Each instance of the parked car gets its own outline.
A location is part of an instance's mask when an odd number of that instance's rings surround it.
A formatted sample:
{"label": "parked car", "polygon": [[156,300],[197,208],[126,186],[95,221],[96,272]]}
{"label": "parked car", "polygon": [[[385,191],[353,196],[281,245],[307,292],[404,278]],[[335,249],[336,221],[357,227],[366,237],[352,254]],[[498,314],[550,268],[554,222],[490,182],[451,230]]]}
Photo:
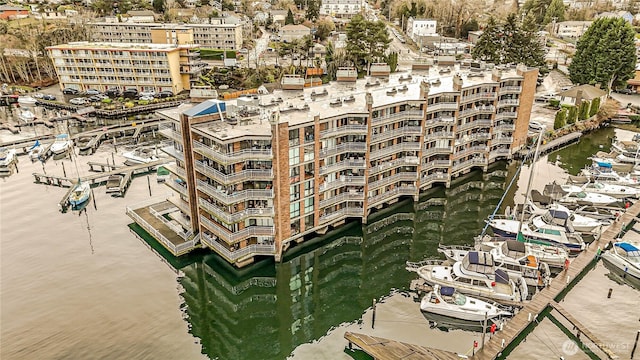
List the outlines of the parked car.
{"label": "parked car", "polygon": [[42,98],[44,100],[52,101],[56,100],[56,97],[54,95],[48,94],[44,94]]}
{"label": "parked car", "polygon": [[138,96],[138,92],[137,89],[125,89],[122,94],[123,97],[131,99],[135,98]]}
{"label": "parked car", "polygon": [[69,101],[70,104],[77,105],[83,105],[87,103],[87,100],[84,98],[80,97],[78,98],[74,98]]}
{"label": "parked car", "polygon": [[545,129],[545,125],[537,121],[533,120],[530,120],[532,121],[529,121],[529,130],[537,132],[541,131]]}
{"label": "parked car", "polygon": [[94,89],[88,89],[85,91],[85,95],[97,95],[102,93],[98,90]]}
{"label": "parked car", "polygon": [[161,98],[165,98],[172,97],[174,96],[173,92],[168,90],[163,90],[165,91],[160,91],[156,96],[156,97]]}
{"label": "parked car", "polygon": [[96,95],[92,96],[91,96],[86,99],[89,102],[99,102],[103,99],[100,96]]}
{"label": "parked car", "polygon": [[41,93],[36,93],[31,96],[37,99],[42,99],[44,95]]}
{"label": "parked car", "polygon": [[623,88],[621,89],[616,89],[616,91],[617,93],[629,95],[634,94],[634,93],[631,89],[627,88]]}
{"label": "parked car", "polygon": [[156,95],[156,91],[152,90],[148,91],[144,91],[139,93],[140,96],[145,97],[152,97],[152,98]]}
{"label": "parked car", "polygon": [[72,88],[64,88],[62,92],[66,95],[75,95],[79,94],[79,90]]}
{"label": "parked car", "polygon": [[151,101],[155,99],[153,98],[155,97],[151,96],[144,95],[139,97],[139,100],[146,101]]}
{"label": "parked car", "polygon": [[106,90],[105,94],[106,96],[114,98],[120,96],[120,90],[117,88],[110,88]]}

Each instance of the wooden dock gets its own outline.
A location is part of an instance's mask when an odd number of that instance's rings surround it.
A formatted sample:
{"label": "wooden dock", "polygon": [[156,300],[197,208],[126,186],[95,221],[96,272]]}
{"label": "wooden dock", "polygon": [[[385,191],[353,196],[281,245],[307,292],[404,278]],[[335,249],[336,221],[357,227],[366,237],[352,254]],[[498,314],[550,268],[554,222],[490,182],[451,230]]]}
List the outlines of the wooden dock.
{"label": "wooden dock", "polygon": [[80,133],[71,137],[75,140],[84,137],[92,136],[91,140],[83,146],[83,149],[87,150],[91,153],[105,140],[125,136],[131,136],[135,139],[138,139],[142,133],[150,131],[157,130],[159,125],[165,120],[157,118],[153,119],[150,119],[138,122],[134,121],[125,125],[115,125]]}
{"label": "wooden dock", "polygon": [[[551,285],[537,293],[530,302],[504,325],[503,329],[490,338],[473,358],[478,360],[495,359],[500,356],[507,347],[522,334],[531,330],[526,330],[530,326],[534,326],[538,316],[567,292],[576,282],[576,278],[580,278],[584,271],[594,260],[599,253],[610,241],[614,241],[623,229],[624,224],[629,224],[640,212],[640,200],[633,205],[615,222],[604,232],[600,238],[594,242],[571,262],[568,271],[564,271],[554,278]],[[574,325],[580,325],[579,330],[585,334],[590,333],[589,339],[597,344],[603,344],[596,337],[575,320],[571,317],[575,321]],[[570,316],[565,310],[563,316]]]}
{"label": "wooden dock", "polygon": [[398,359],[411,359],[420,360],[432,359],[436,360],[445,359],[460,359],[459,355],[453,352],[441,350],[405,343],[383,338],[371,336],[359,333],[345,332],[344,336],[349,342],[349,350],[354,344],[366,353],[376,359],[393,360]]}
{"label": "wooden dock", "polygon": [[[541,155],[562,148],[571,144],[579,140],[583,134],[580,132],[574,132],[569,134],[568,134],[552,140],[547,143],[543,144],[540,148],[539,153]],[[524,148],[516,153],[516,158],[523,158],[530,152],[528,148]]]}

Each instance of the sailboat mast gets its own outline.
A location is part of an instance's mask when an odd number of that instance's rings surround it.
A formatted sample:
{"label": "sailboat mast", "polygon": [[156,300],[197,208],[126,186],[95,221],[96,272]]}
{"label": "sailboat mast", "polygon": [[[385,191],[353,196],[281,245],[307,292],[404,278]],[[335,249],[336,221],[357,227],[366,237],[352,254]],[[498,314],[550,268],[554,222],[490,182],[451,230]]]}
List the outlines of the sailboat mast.
{"label": "sailboat mast", "polygon": [[522,211],[521,217],[518,228],[518,236],[520,235],[522,228],[524,222],[525,208],[528,203],[529,198],[531,189],[533,182],[535,166],[538,160],[539,156],[539,150],[543,136],[544,128],[539,132],[537,141],[536,148],[531,166],[530,174],[529,176],[527,188],[525,194],[525,198]]}

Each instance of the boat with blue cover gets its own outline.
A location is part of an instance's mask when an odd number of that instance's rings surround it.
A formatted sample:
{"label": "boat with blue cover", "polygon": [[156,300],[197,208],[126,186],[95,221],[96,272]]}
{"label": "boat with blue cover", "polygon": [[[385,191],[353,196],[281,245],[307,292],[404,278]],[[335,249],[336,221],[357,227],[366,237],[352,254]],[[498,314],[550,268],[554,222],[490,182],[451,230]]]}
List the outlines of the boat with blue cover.
{"label": "boat with blue cover", "polygon": [[634,278],[640,281],[640,250],[637,245],[626,242],[618,242],[613,243],[612,247],[602,255],[602,259],[606,262],[620,270],[624,277],[629,276]]}
{"label": "boat with blue cover", "polygon": [[69,204],[74,208],[78,208],[84,203],[89,200],[91,192],[90,183],[78,181],[69,195],[68,200]]}

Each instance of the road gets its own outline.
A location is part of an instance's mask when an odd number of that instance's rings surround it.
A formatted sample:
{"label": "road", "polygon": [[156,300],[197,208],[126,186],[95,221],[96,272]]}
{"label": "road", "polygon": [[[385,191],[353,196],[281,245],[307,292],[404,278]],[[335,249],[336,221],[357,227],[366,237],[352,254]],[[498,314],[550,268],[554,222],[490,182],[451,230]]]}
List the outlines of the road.
{"label": "road", "polygon": [[256,68],[257,60],[262,57],[268,46],[270,33],[266,31],[266,28],[261,28],[262,33],[261,37],[255,40],[255,44],[254,49],[250,50],[246,57],[250,68]]}

